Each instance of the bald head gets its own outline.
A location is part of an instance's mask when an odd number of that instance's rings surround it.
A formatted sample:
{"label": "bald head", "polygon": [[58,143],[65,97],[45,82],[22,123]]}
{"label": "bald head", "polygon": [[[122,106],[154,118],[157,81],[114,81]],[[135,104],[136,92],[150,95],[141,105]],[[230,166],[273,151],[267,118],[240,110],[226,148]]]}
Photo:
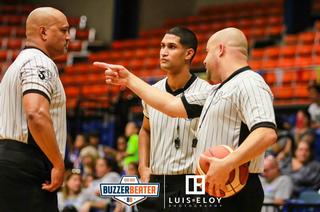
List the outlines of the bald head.
{"label": "bald head", "polygon": [[54,8],[50,7],[41,7],[32,11],[29,15],[26,21],[26,46],[33,47],[40,49],[53,59],[65,53],[67,49],[70,37],[69,36],[69,25],[66,16],[60,11]]}
{"label": "bald head", "polygon": [[217,32],[211,36],[208,42],[209,47],[211,45],[223,44],[228,48],[235,50],[240,53],[247,57],[248,55],[248,45],[247,40],[243,32],[239,29],[230,27],[231,28],[226,28]]}
{"label": "bald head", "polygon": [[66,16],[60,11],[54,8],[50,7],[41,7],[32,11],[27,18],[26,23],[26,35],[27,39],[32,37],[38,34],[39,28],[42,27],[49,27],[54,24],[61,19],[66,19]]}

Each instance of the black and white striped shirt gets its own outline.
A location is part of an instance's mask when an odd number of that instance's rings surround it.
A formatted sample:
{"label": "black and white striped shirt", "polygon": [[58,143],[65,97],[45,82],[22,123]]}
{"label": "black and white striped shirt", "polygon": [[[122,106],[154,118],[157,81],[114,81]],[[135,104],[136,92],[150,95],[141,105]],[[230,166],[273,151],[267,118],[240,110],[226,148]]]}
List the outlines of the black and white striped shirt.
{"label": "black and white striped shirt", "polygon": [[27,48],[22,51],[8,69],[3,78],[0,84],[0,139],[10,139],[26,143],[30,142],[32,136],[28,130],[27,120],[25,115],[22,100],[24,94],[31,93],[38,93],[47,98],[50,103],[50,113],[53,124],[58,146],[63,157],[65,153],[66,137],[67,133],[66,128],[66,98],[63,86],[59,78],[58,70],[55,64],[47,55],[37,48]]}
{"label": "black and white striped shirt", "polygon": [[[187,174],[192,173],[192,168],[194,160],[194,149],[192,146],[192,141],[195,137],[195,132],[198,122],[198,118],[192,119],[174,118],[170,117],[147,105],[143,101],[144,115],[149,119],[150,127],[150,163],[151,173],[155,175],[168,175]],[[192,75],[192,76],[183,89],[179,89],[175,91],[172,91],[167,83],[167,78],[161,80],[152,86],[160,89],[160,90],[168,92],[176,96],[180,96],[185,94],[208,90],[212,87],[209,83]],[[174,141],[178,136],[180,140],[180,147],[176,149]]]}
{"label": "black and white striped shirt", "polygon": [[[250,132],[259,127],[265,127],[276,128],[275,121],[275,117],[273,105],[273,96],[270,89],[261,76],[249,69],[251,67],[244,67],[233,73],[229,78],[219,85],[215,86],[208,92],[203,92],[191,94],[186,94],[182,99],[189,117],[200,117],[197,133],[198,143],[196,150],[196,159],[198,159],[201,153],[210,147],[223,144],[231,147],[235,149],[243,142]],[[263,154],[250,162],[249,171],[252,173],[259,173],[263,171]],[[203,111],[197,109],[197,105],[203,105]]]}

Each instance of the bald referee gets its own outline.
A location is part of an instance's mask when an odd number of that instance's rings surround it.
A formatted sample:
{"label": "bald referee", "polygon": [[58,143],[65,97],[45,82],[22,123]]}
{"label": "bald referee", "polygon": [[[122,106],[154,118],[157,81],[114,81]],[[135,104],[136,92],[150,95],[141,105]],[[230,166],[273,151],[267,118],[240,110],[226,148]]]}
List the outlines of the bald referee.
{"label": "bald referee", "polygon": [[[273,98],[271,91],[261,76],[251,70],[247,63],[248,55],[248,45],[245,36],[238,28],[226,28],[212,35],[207,44],[207,55],[204,63],[206,67],[208,76],[211,80],[221,82],[219,86],[215,86],[208,92],[202,92],[191,94],[187,94],[181,98],[177,98],[148,85],[121,66],[102,63],[94,63],[98,66],[106,68],[106,82],[109,83],[125,85],[136,93],[149,105],[173,117],[200,117],[197,133],[198,143],[196,156],[198,160],[200,155],[207,147],[223,144],[233,147],[235,151],[223,159],[211,159],[209,170],[206,177],[210,190],[215,189],[219,195],[220,190],[226,191],[225,185],[230,171],[236,167],[250,161],[248,182],[242,191],[230,198],[222,199],[222,208],[215,208],[214,211],[237,211],[260,212],[263,201],[263,190],[257,174],[263,172],[263,158],[265,150],[277,140],[274,111],[272,102]],[[203,106],[202,112],[199,106]]]}
{"label": "bald referee", "polygon": [[56,190],[60,187],[63,181],[64,169],[64,156],[66,140],[66,111],[65,107],[66,99],[64,90],[60,80],[58,70],[52,59],[63,54],[66,50],[69,39],[69,27],[65,14],[53,8],[45,7],[33,10],[29,15],[26,22],[26,46],[8,69],[0,85],[0,203],[0,212],[17,212],[24,211],[49,212],[58,211],[57,204]]}
{"label": "bald referee", "polygon": [[[198,118],[193,119],[173,118],[143,103],[144,111],[144,116],[143,125],[139,134],[139,173],[143,182],[156,182],[160,183],[160,198],[148,198],[138,205],[139,211],[165,211],[164,206],[168,212],[168,201],[169,197],[178,197],[185,194],[185,175],[193,173],[194,152],[197,146],[193,142],[198,121]],[[171,94],[175,96],[207,90],[211,87],[209,83],[201,79],[190,73],[190,66],[197,49],[197,39],[195,34],[187,28],[179,27],[174,27],[167,31],[161,42],[160,57],[160,66],[162,70],[166,71],[167,77],[154,84],[153,86]],[[190,211],[190,208],[174,208],[174,211]],[[163,204],[165,199],[166,205]]]}

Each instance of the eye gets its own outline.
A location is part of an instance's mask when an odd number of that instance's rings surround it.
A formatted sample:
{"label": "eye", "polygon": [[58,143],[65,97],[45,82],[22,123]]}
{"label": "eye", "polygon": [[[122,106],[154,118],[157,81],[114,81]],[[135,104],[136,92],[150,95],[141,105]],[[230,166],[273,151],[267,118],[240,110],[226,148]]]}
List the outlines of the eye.
{"label": "eye", "polygon": [[169,44],[168,48],[171,49],[176,49],[176,46],[171,44]]}

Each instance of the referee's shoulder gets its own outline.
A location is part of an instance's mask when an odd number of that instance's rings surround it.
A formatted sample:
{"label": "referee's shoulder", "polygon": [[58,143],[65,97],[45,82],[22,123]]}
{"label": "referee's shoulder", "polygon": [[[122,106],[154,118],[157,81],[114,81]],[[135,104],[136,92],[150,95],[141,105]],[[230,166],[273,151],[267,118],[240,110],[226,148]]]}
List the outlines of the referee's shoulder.
{"label": "referee's shoulder", "polygon": [[235,82],[240,90],[243,89],[245,89],[250,85],[254,87],[258,87],[268,89],[269,91],[269,87],[262,76],[258,73],[254,71],[250,70],[251,71],[246,71],[241,73],[235,81]]}
{"label": "referee's shoulder", "polygon": [[164,85],[165,85],[167,77],[164,78],[158,81],[151,85],[154,87],[159,88],[163,86]]}

